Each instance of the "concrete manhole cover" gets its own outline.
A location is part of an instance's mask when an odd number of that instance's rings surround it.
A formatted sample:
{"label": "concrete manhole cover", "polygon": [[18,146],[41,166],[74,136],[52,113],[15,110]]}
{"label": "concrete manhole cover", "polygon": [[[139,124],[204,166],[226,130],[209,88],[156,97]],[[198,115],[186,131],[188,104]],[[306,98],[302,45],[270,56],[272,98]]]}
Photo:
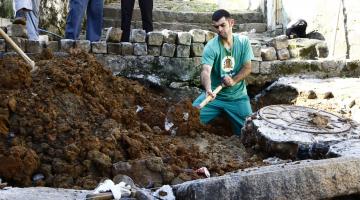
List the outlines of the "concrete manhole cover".
{"label": "concrete manhole cover", "polygon": [[314,109],[306,107],[290,105],[273,105],[262,108],[259,112],[259,116],[264,120],[272,124],[283,128],[288,129],[316,134],[335,134],[345,132],[351,130],[351,125],[348,121],[328,112]]}

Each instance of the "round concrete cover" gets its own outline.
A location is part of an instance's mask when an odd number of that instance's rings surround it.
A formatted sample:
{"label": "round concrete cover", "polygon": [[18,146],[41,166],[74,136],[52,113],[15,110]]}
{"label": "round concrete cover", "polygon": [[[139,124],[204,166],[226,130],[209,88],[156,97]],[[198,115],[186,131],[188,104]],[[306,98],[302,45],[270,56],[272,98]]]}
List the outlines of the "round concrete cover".
{"label": "round concrete cover", "polygon": [[314,109],[306,107],[290,105],[272,105],[263,108],[259,110],[259,114],[260,118],[274,125],[287,129],[316,134],[336,134],[349,131],[351,129],[351,125],[348,121],[328,112]]}

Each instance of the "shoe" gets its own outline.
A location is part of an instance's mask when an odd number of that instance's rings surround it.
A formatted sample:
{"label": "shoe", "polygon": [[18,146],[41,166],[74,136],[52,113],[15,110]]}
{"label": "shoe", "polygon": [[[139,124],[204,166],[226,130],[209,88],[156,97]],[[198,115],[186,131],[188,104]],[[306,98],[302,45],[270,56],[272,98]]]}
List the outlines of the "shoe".
{"label": "shoe", "polygon": [[25,9],[21,9],[17,11],[15,17],[14,22],[13,20],[13,24],[19,24],[26,25],[26,18],[27,10]]}

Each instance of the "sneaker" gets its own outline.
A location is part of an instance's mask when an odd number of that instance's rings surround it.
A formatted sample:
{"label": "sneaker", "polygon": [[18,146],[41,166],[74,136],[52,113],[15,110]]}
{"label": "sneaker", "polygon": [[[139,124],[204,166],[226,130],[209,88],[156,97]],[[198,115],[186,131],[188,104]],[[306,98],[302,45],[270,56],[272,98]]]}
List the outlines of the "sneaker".
{"label": "sneaker", "polygon": [[27,10],[25,9],[21,9],[17,11],[15,17],[14,22],[13,20],[13,24],[19,24],[26,25],[26,16]]}

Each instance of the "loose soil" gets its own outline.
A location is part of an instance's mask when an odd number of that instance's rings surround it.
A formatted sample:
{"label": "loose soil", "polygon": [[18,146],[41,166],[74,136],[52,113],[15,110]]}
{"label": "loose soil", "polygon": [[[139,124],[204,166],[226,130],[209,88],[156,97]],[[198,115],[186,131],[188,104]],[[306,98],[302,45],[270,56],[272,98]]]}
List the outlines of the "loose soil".
{"label": "loose soil", "polygon": [[[165,97],[133,80],[113,76],[110,70],[98,63],[92,55],[73,50],[67,57],[53,57],[52,52],[45,52],[35,59],[40,69],[32,75],[29,68],[19,57],[5,57],[0,62],[0,178],[14,186],[41,186],[92,189],[105,177],[112,178],[120,174],[130,175],[140,186],[154,187],[163,184],[174,184],[193,179],[204,178],[203,174],[198,174],[194,171],[201,167],[207,167],[212,176],[222,175],[227,172],[259,165],[263,165],[261,156],[253,154],[250,150],[246,150],[237,137],[232,135],[229,123],[221,121],[210,126],[199,124],[199,112],[191,106],[191,100],[187,99],[177,102],[168,102]],[[169,130],[164,129],[166,120],[174,124]]]}

